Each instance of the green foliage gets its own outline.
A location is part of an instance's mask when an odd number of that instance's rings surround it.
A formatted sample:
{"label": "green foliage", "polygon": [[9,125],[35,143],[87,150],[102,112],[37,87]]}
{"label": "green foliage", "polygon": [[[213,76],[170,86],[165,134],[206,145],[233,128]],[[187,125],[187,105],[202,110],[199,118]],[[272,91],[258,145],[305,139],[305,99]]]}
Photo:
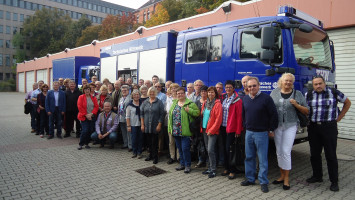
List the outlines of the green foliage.
{"label": "green foliage", "polygon": [[170,23],[172,21],[175,21],[179,19],[179,14],[180,14],[182,9],[183,1],[171,0],[165,0],[160,4],[166,9],[168,13],[170,18],[169,19]]}
{"label": "green foliage", "polygon": [[8,79],[10,80],[1,81],[0,84],[0,92],[5,92],[16,91],[16,80],[14,79]]}
{"label": "green foliage", "polygon": [[78,39],[76,43],[76,47],[82,46],[88,44],[89,44],[94,40],[99,38],[99,32],[101,31],[102,27],[101,25],[96,25],[98,26],[90,26],[86,28],[86,29],[82,31],[81,37],[79,38]]}
{"label": "green foliage", "polygon": [[163,6],[158,4],[154,13],[150,19],[146,22],[145,26],[148,27],[156,26],[162,24],[169,22],[169,16],[167,11]]}
{"label": "green foliage", "polygon": [[[15,56],[16,62],[19,63],[23,62],[26,58],[26,52],[23,47],[24,47],[24,44],[25,40],[23,36],[23,35],[18,32],[13,36],[12,43],[15,49],[16,49]],[[22,46],[22,50],[21,48]]]}
{"label": "green foliage", "polygon": [[87,15],[84,15],[77,21],[72,22],[68,30],[65,34],[63,38],[63,42],[64,46],[68,48],[72,48],[76,47],[77,40],[82,36],[82,31],[86,29],[88,27],[92,25],[92,22],[85,16]]}

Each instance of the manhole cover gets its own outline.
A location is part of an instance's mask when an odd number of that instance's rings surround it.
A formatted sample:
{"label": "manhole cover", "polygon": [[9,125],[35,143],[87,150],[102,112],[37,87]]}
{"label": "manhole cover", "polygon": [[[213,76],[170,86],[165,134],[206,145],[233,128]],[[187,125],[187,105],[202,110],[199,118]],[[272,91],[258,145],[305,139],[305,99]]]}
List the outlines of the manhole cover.
{"label": "manhole cover", "polygon": [[150,167],[149,167],[136,170],[136,172],[137,172],[147,177],[149,177],[161,174],[166,173],[166,171],[162,169],[158,168],[154,166]]}

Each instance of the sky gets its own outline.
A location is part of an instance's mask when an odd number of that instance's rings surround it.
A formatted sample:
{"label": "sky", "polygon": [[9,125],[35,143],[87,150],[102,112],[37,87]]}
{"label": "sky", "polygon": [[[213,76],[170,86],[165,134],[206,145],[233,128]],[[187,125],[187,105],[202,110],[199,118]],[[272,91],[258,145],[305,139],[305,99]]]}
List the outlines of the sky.
{"label": "sky", "polygon": [[116,4],[131,8],[136,9],[138,8],[147,2],[149,0],[102,0],[105,1]]}

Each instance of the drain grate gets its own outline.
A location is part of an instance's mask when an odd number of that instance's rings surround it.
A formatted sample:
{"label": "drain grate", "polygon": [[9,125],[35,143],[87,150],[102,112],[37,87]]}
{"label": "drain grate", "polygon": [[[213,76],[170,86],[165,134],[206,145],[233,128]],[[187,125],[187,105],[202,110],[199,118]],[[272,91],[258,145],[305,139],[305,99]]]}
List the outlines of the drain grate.
{"label": "drain grate", "polygon": [[147,177],[150,177],[165,173],[166,173],[166,171],[157,167],[153,166],[151,167],[149,167],[136,170],[136,172],[137,172]]}

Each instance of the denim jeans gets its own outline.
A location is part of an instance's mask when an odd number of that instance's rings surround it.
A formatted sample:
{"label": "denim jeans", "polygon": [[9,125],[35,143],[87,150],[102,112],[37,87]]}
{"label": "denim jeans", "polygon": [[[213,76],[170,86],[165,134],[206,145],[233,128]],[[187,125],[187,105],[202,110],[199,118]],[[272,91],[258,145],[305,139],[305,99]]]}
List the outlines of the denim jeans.
{"label": "denim jeans", "polygon": [[94,129],[95,125],[95,120],[93,117],[92,120],[86,120],[81,122],[82,131],[80,137],[79,145],[81,146],[86,145],[90,142],[90,136]]}
{"label": "denim jeans", "polygon": [[204,131],[203,135],[205,144],[207,147],[208,157],[209,163],[208,170],[211,171],[216,171],[216,148],[216,144],[218,136],[218,135],[215,134],[207,135]]}
{"label": "denim jeans", "polygon": [[187,167],[191,167],[191,159],[190,148],[191,144],[190,137],[180,136],[174,136],[177,148],[178,148],[180,156],[180,165],[183,166]]}
{"label": "denim jeans", "polygon": [[117,136],[118,137],[116,132],[111,132],[108,137],[106,137],[103,139],[99,139],[98,136],[97,132],[95,132],[91,134],[91,139],[95,141],[96,141],[101,144],[105,144],[106,139],[109,138],[109,142],[111,146],[112,144],[112,147],[117,140]]}
{"label": "denim jeans", "polygon": [[268,149],[269,141],[268,132],[255,132],[247,130],[246,132],[245,143],[245,152],[246,156],[245,163],[245,173],[247,180],[254,183],[255,182],[256,162],[256,153],[257,153],[259,161],[259,172],[258,177],[260,184],[268,184],[269,182],[267,178],[268,172]]}
{"label": "denim jeans", "polygon": [[48,135],[49,128],[49,124],[48,120],[49,121],[47,113],[45,110],[41,110],[40,113],[40,134],[43,135],[44,135],[44,130]]}
{"label": "denim jeans", "polygon": [[56,121],[57,134],[58,136],[61,135],[62,131],[62,117],[61,112],[60,112],[58,107],[56,107],[53,113],[52,112],[50,116],[49,114],[49,135],[54,136],[54,124]]}
{"label": "denim jeans", "polygon": [[132,126],[131,128],[131,132],[132,146],[133,154],[134,154],[138,155],[142,153],[143,136],[143,133],[141,131],[141,126]]}
{"label": "denim jeans", "polygon": [[130,149],[132,149],[132,145],[131,136],[128,132],[127,130],[127,126],[126,123],[122,122],[118,123],[120,124],[120,127],[121,131],[124,144],[124,145],[122,146],[127,147]]}

